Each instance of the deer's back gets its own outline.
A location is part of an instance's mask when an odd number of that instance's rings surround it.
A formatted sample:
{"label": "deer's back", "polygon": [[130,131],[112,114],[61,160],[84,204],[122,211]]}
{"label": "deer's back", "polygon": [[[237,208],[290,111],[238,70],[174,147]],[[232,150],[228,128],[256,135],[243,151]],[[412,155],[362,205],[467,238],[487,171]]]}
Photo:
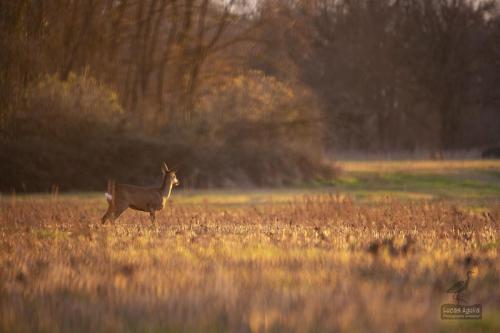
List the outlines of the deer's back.
{"label": "deer's back", "polygon": [[145,187],[133,185],[125,184],[117,184],[115,191],[116,199],[117,201],[125,203],[131,208],[139,210],[147,211],[151,208],[156,209],[160,209],[162,202],[162,197],[158,189],[153,187]]}

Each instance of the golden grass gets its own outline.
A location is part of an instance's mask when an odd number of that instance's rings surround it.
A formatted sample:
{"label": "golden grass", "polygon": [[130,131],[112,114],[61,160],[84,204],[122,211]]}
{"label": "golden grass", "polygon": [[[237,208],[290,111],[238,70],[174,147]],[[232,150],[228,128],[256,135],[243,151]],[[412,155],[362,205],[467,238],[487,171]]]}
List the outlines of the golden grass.
{"label": "golden grass", "polygon": [[[271,331],[414,332],[463,329],[471,332],[485,326],[490,331],[499,330],[500,298],[500,264],[498,258],[500,243],[500,206],[493,205],[478,211],[458,207],[452,202],[403,202],[391,199],[366,205],[358,204],[345,197],[330,195],[315,195],[278,203],[226,207],[208,204],[171,204],[158,216],[156,225],[151,225],[147,215],[128,211],[113,225],[102,226],[97,222],[104,209],[103,200],[73,198],[0,200],[0,332],[121,332],[125,331],[154,332],[250,332]],[[485,319],[479,323],[443,322],[439,319],[440,304],[451,301],[444,290],[472,268],[476,272],[470,288],[470,302],[483,304]],[[391,246],[380,245],[387,239]]]}
{"label": "golden grass", "polygon": [[374,172],[378,173],[389,172],[422,171],[443,172],[447,172],[455,170],[500,170],[500,160],[401,160],[397,161],[339,161],[338,164],[343,171],[350,172]]}

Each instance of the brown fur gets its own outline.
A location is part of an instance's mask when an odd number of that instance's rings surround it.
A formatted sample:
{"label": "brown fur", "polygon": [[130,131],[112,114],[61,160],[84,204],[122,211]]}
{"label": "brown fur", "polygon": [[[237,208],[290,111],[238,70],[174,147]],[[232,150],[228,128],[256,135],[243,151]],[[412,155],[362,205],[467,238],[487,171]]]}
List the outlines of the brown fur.
{"label": "brown fur", "polygon": [[170,197],[173,186],[177,186],[179,182],[174,171],[170,171],[164,162],[162,167],[163,177],[162,185],[159,187],[147,187],[124,184],[116,184],[113,182],[108,183],[108,192],[106,195],[111,195],[111,199],[107,198],[108,204],[108,208],[101,220],[104,225],[109,218],[113,221],[117,218],[128,208],[150,213],[151,222],[155,222],[155,212],[163,209],[167,200]]}

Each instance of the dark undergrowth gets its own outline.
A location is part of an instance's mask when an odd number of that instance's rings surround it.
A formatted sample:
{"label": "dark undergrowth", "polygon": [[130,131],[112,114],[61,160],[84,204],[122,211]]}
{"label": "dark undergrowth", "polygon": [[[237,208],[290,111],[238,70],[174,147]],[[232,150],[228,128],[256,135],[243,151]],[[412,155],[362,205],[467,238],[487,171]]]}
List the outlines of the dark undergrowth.
{"label": "dark undergrowth", "polygon": [[100,190],[106,188],[107,180],[111,178],[121,182],[145,185],[152,185],[160,182],[160,164],[165,160],[170,167],[176,169],[181,180],[181,186],[197,188],[228,187],[282,186],[302,184],[313,180],[330,178],[335,175],[335,169],[314,158],[288,147],[275,147],[252,143],[229,143],[217,145],[208,144],[196,145],[181,142],[171,143],[136,136],[118,135],[95,135],[86,138],[55,140],[33,137],[18,139],[0,139],[0,175],[0,189],[5,192],[31,192],[50,191],[55,185],[61,190]]}

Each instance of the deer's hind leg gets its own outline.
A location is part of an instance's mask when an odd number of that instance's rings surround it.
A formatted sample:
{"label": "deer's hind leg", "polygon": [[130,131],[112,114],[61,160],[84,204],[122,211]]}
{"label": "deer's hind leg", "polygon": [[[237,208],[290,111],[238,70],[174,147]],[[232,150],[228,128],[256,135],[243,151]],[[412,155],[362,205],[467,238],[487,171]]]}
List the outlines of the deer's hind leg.
{"label": "deer's hind leg", "polygon": [[101,221],[102,224],[105,224],[106,222],[110,217],[111,213],[111,209],[109,207],[108,209],[104,215],[102,216]]}
{"label": "deer's hind leg", "polygon": [[110,203],[107,210],[101,219],[101,223],[104,224],[105,224],[107,220],[112,218],[113,212],[112,206]]}
{"label": "deer's hind leg", "polygon": [[102,218],[102,224],[105,224],[106,220],[110,219],[113,222],[129,207],[125,205],[115,205],[114,208],[114,210],[112,206],[108,207],[108,210]]}
{"label": "deer's hind leg", "polygon": [[118,204],[115,207],[113,214],[113,221],[119,217],[128,207],[128,205]]}

